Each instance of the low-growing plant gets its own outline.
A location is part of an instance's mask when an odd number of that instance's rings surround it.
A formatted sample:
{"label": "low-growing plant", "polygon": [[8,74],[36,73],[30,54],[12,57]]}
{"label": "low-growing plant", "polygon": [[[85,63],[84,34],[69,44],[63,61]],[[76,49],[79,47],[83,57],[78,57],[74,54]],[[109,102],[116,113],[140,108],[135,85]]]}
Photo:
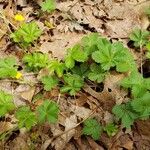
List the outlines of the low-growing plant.
{"label": "low-growing plant", "polygon": [[5,116],[5,114],[10,112],[11,111],[15,109],[15,106],[13,102],[13,96],[3,91],[0,91],[0,117]]}
{"label": "low-growing plant", "polygon": [[44,0],[46,1],[42,2],[41,7],[42,11],[46,11],[50,13],[51,12],[55,10],[56,8],[56,4],[55,0]]}
{"label": "low-growing plant", "polygon": [[43,76],[41,80],[44,85],[44,90],[48,91],[53,90],[51,89],[58,85],[59,80],[55,77],[53,76],[44,76],[44,78]]}
{"label": "low-growing plant", "polygon": [[18,45],[24,48],[25,48],[31,45],[34,41],[38,39],[38,38],[41,34],[42,32],[38,26],[35,22],[28,22],[30,23],[25,23],[20,26],[17,30],[10,35],[10,36],[16,44],[17,42],[18,44]]}
{"label": "low-growing plant", "polygon": [[33,52],[35,53],[27,54],[23,57],[23,62],[24,62],[26,66],[29,71],[38,71],[43,68],[44,68],[48,65],[49,59],[48,60],[48,55],[38,52]]}
{"label": "low-growing plant", "polygon": [[77,92],[81,90],[81,89],[84,85],[84,79],[78,75],[76,74],[68,74],[70,73],[64,75],[64,85],[61,89],[61,92],[65,93],[69,92],[70,95],[75,95],[76,93]]}
{"label": "low-growing plant", "polygon": [[99,122],[95,119],[92,118],[88,119],[85,121],[84,120],[83,134],[88,135],[89,135],[95,140],[99,140],[100,138],[100,136],[103,130],[102,125],[101,127],[100,123],[97,123]]}

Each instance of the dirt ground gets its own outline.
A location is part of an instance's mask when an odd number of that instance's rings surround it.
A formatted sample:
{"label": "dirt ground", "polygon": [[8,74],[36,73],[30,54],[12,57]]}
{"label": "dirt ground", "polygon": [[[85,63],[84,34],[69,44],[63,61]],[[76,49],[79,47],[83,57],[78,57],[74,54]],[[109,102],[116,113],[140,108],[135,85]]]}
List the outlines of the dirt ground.
{"label": "dirt ground", "polygon": [[[135,58],[135,60],[139,61],[139,53],[132,49],[129,39],[129,34],[137,27],[144,29],[149,29],[149,18],[144,13],[145,7],[150,6],[150,1],[140,0],[57,0],[56,10],[52,13],[47,13],[39,14],[41,0],[0,0],[0,58],[7,56],[16,56],[21,69],[23,67],[19,60],[21,60],[25,52],[10,40],[9,34],[15,30],[20,24],[14,20],[14,15],[18,13],[22,14],[27,22],[34,20],[39,26],[43,33],[38,40],[36,46],[31,47],[29,51],[39,51],[50,54],[59,59],[63,59],[66,52],[65,50],[81,40],[82,37],[93,32],[97,32],[113,41],[122,41],[126,47],[128,47]],[[83,90],[78,93],[76,97],[60,94],[57,88],[49,92],[44,92],[43,94],[45,98],[53,99],[59,103],[60,111],[58,124],[47,124],[33,127],[30,133],[23,129],[16,128],[15,120],[14,116],[10,114],[4,118],[0,117],[0,134],[7,133],[7,138],[2,138],[1,136],[0,150],[64,150],[144,150],[150,150],[150,121],[136,121],[130,131],[120,126],[117,134],[111,137],[104,133],[101,135],[100,140],[95,141],[90,137],[82,135],[82,124],[84,119],[91,115],[95,117],[103,123],[109,122],[113,119],[112,108],[115,103],[121,103],[125,101],[126,92],[121,90],[117,87],[117,83],[122,77],[122,75],[114,73],[104,81],[104,91],[100,91],[98,85],[94,85],[87,84]],[[27,84],[22,84],[14,82],[10,80],[0,80],[0,89],[12,93],[15,97],[14,101],[17,106],[26,104],[26,102],[21,100],[22,98],[31,103],[35,95],[40,92],[40,85],[35,85],[31,86]],[[25,80],[32,83],[37,82],[37,76],[33,73],[26,73],[22,71]],[[45,21],[49,22],[53,27],[45,26]],[[144,70],[148,72],[147,69]],[[40,104],[40,99],[38,101]]]}

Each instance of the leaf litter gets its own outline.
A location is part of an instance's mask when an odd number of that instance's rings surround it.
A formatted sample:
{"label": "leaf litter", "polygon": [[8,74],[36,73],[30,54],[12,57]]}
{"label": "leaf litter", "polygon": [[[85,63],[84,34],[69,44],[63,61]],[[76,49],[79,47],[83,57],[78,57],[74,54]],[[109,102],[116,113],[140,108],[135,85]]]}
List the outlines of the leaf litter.
{"label": "leaf litter", "polygon": [[[18,130],[16,130],[16,121],[13,115],[8,115],[4,118],[0,118],[0,134],[5,137],[1,145],[3,149],[39,149],[55,148],[56,150],[67,149],[92,149],[120,149],[124,148],[129,150],[132,149],[137,149],[150,148],[150,143],[149,138],[150,134],[148,131],[149,121],[137,121],[136,126],[133,130],[127,133],[121,127],[116,136],[109,138],[103,133],[98,143],[89,137],[84,137],[81,130],[82,124],[85,119],[91,116],[95,117],[104,124],[110,122],[114,121],[111,109],[115,103],[120,104],[128,101],[127,95],[128,95],[127,91],[121,89],[117,84],[119,80],[123,78],[121,74],[114,74],[105,79],[104,84],[104,89],[101,91],[97,91],[96,85],[87,84],[79,94],[75,97],[70,97],[64,94],[60,94],[57,89],[45,92],[40,95],[38,95],[42,90],[41,86],[38,82],[37,78],[38,74],[25,74],[23,70],[24,82],[20,80],[17,82],[9,80],[2,80],[0,84],[0,89],[13,94],[15,103],[16,106],[25,105],[32,105],[33,100],[36,105],[40,105],[43,99],[43,97],[52,99],[60,105],[59,121],[54,125],[45,125],[41,128],[35,126],[30,132]],[[5,1],[1,0],[0,3],[0,57],[12,55],[20,59],[20,55],[15,54],[22,54],[20,47],[13,45],[8,35],[21,25],[13,19],[16,14],[22,14],[27,22],[34,20],[43,32],[35,48],[31,48],[31,52],[35,49],[43,53],[50,54],[60,60],[64,58],[67,48],[71,47],[76,43],[78,43],[83,36],[92,32],[98,32],[111,39],[117,38],[127,44],[126,38],[129,36],[133,28],[138,27],[147,28],[149,25],[149,20],[144,16],[143,18],[143,8],[150,3],[146,3],[141,0],[140,2],[129,0],[117,1],[109,0],[98,0],[92,1],[88,0],[82,1],[75,0],[71,1],[57,1],[56,9],[58,9],[51,14],[44,13],[41,17],[38,11],[39,5],[42,1],[15,0],[17,2],[9,1]],[[47,75],[44,71],[40,74]]]}

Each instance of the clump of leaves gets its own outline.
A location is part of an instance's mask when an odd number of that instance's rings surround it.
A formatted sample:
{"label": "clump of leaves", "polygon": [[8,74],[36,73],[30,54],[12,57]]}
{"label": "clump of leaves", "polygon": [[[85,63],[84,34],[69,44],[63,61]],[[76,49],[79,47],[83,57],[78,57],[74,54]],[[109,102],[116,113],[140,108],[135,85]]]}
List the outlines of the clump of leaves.
{"label": "clump of leaves", "polygon": [[27,54],[23,57],[23,61],[27,67],[28,70],[31,71],[38,71],[43,68],[47,66],[49,61],[48,56],[48,55],[38,52],[33,52],[35,53]]}
{"label": "clump of leaves", "polygon": [[26,106],[23,106],[21,107],[16,111],[15,115],[18,120],[18,124],[19,128],[23,128],[24,127],[28,129],[29,131],[35,124],[36,126],[37,120],[35,113],[30,110],[30,107]]}
{"label": "clump of leaves", "polygon": [[9,58],[4,58],[0,59],[0,78],[7,78],[8,77],[15,78],[17,74],[17,64],[15,58],[11,57],[7,57]]}
{"label": "clump of leaves", "polygon": [[102,38],[98,40],[98,50],[92,53],[92,57],[95,62],[101,64],[103,70],[104,69],[106,71],[110,70],[110,68],[115,67],[118,72],[126,72],[130,70],[135,68],[135,63],[132,56],[126,48],[124,48],[123,44],[121,42],[117,42],[112,44],[106,39]]}
{"label": "clump of leaves", "polygon": [[95,140],[99,140],[100,138],[100,136],[102,132],[102,126],[98,123],[96,119],[91,119],[93,118],[89,119],[88,118],[85,122],[84,120],[83,134],[88,135],[89,135]]}
{"label": "clump of leaves", "polygon": [[56,9],[56,4],[55,0],[44,0],[46,1],[42,2],[41,7],[42,11],[46,11],[50,13]]}
{"label": "clump of leaves", "polygon": [[80,91],[84,84],[84,79],[78,75],[76,74],[71,74],[67,73],[69,74],[65,74],[63,80],[64,78],[64,85],[61,89],[61,93],[62,91],[64,93],[69,92],[70,95],[75,95],[76,93],[76,92]]}
{"label": "clump of leaves", "polygon": [[52,59],[54,60],[49,61],[47,68],[48,68],[51,75],[54,75],[56,72],[56,74],[58,77],[62,77],[63,75],[63,73],[65,69],[65,64],[64,63],[59,61],[60,60],[56,60]]}
{"label": "clump of leaves", "polygon": [[91,63],[90,70],[91,70],[88,75],[88,78],[92,81],[97,81],[95,82],[100,83],[104,80],[106,73],[105,72],[101,67],[101,66],[94,63],[92,65]]}
{"label": "clump of leaves", "polygon": [[13,40],[14,42],[18,43],[21,47],[25,48],[27,47],[36,40],[37,40],[39,36],[40,36],[42,31],[41,31],[38,26],[35,22],[31,22],[29,23],[25,23],[20,26],[15,32],[10,35],[10,36]]}
{"label": "clump of leaves", "polygon": [[127,104],[115,105],[112,110],[112,111],[116,116],[118,119],[121,119],[121,124],[122,122],[123,127],[130,128],[131,126],[132,124],[133,126],[134,121],[138,118],[138,114],[132,109],[131,103],[125,103]]}
{"label": "clump of leaves", "polygon": [[50,123],[56,123],[58,118],[59,108],[57,104],[58,103],[52,102],[54,101],[45,100],[42,105],[38,106],[37,110],[38,118],[39,122],[42,123],[46,122],[47,121]]}
{"label": "clump of leaves", "polygon": [[143,96],[139,98],[134,98],[136,99],[132,100],[131,104],[134,111],[137,111],[135,112],[139,113],[139,117],[145,119],[149,118],[150,114],[150,92],[146,92]]}
{"label": "clump of leaves", "polygon": [[106,130],[106,134],[107,133],[109,137],[114,136],[117,132],[118,130],[117,125],[114,124],[114,123],[110,123],[106,125],[103,129],[105,132]]}
{"label": "clump of leaves", "polygon": [[67,50],[67,54],[65,58],[65,63],[66,67],[70,69],[74,67],[75,65],[75,61],[79,62],[83,62],[87,61],[88,57],[87,53],[85,53],[82,47],[80,46],[82,45],[76,44],[74,47]]}
{"label": "clump of leaves", "polygon": [[13,102],[13,96],[3,91],[0,91],[0,117],[3,116],[5,116],[5,114],[10,112],[11,111],[15,109],[15,106]]}
{"label": "clump of leaves", "polygon": [[133,97],[140,97],[146,93],[148,89],[149,91],[150,89],[150,79],[148,78],[143,78],[143,77],[140,73],[136,72],[131,72],[131,75],[130,73],[129,77],[124,78],[121,82],[121,86],[125,87],[126,88],[130,88],[131,90],[131,94],[132,92]]}
{"label": "clump of leaves", "polygon": [[43,76],[41,80],[44,85],[44,90],[48,91],[52,90],[53,87],[54,89],[55,85],[56,87],[59,81],[56,77],[50,76],[44,76],[44,78]]}
{"label": "clump of leaves", "polygon": [[138,28],[136,29],[132,32],[130,36],[130,40],[134,41],[134,46],[137,47],[141,47],[145,45],[146,45],[146,44],[148,41],[150,34],[148,31],[139,29]]}

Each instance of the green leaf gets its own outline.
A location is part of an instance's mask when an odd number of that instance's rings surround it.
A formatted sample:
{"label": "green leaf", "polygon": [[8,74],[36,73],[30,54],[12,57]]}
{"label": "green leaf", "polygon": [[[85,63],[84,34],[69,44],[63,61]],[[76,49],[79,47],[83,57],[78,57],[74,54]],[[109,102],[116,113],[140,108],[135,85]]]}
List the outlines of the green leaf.
{"label": "green leaf", "polygon": [[52,76],[44,76],[44,78],[43,76],[41,80],[44,85],[44,90],[49,91],[53,89],[51,88],[55,88],[53,87],[57,86],[58,82],[59,82],[57,78]]}
{"label": "green leaf", "polygon": [[51,12],[55,10],[56,8],[56,4],[55,0],[44,0],[46,1],[42,2],[41,7],[42,11],[46,11],[50,13]]}
{"label": "green leaf", "polygon": [[82,50],[84,49],[80,46],[82,45],[76,44],[74,47],[67,50],[67,55],[65,57],[65,63],[66,67],[71,69],[72,68],[74,67],[75,63],[75,61],[79,62],[83,62],[87,61],[88,57],[87,53]]}
{"label": "green leaf", "polygon": [[77,91],[78,92],[83,86],[84,84],[84,82],[83,78],[76,74],[71,74],[67,73],[69,74],[64,75],[64,80],[65,84],[64,82],[65,85],[61,88],[61,92],[65,93],[68,92],[69,92],[70,95],[75,95]]}
{"label": "green leaf", "polygon": [[133,96],[136,98],[136,97],[140,97],[144,94],[145,94],[146,91],[150,89],[150,79],[144,79],[140,73],[136,72],[131,72],[130,76],[123,79],[120,84],[122,84],[120,85],[126,88],[130,88]]}
{"label": "green leaf", "polygon": [[130,103],[126,103],[128,104],[115,105],[112,110],[112,111],[116,116],[119,120],[120,118],[123,126],[123,127],[130,128],[133,124],[135,120],[135,118],[136,120],[138,116],[137,113],[134,112],[132,108]]}
{"label": "green leaf", "polygon": [[86,52],[88,55],[88,56],[92,54],[92,52],[99,50],[98,49],[97,44],[98,40],[100,37],[98,33],[91,33],[90,35],[83,37],[81,41],[84,48],[84,52],[85,50]]}
{"label": "green leaf", "polygon": [[150,92],[146,92],[142,97],[134,99],[131,104],[133,108],[136,112],[140,113],[140,115],[142,118],[146,118],[147,119],[150,115]]}
{"label": "green leaf", "polygon": [[3,116],[5,116],[5,114],[10,112],[11,111],[15,108],[15,106],[13,102],[13,98],[12,95],[8,94],[3,91],[0,91],[0,117]]}
{"label": "green leaf", "polygon": [[101,83],[104,79],[106,74],[105,71],[100,67],[102,66],[93,63],[90,67],[90,71],[91,70],[88,75],[88,78],[92,81],[96,81],[97,83]]}
{"label": "green leaf", "polygon": [[92,57],[93,59],[96,63],[100,63],[102,67],[102,69],[106,70],[110,70],[109,69],[116,66],[116,70],[119,72],[126,72],[126,71],[135,69],[136,65],[135,64],[132,56],[126,48],[124,48],[123,44],[121,42],[117,42],[112,44],[106,39],[99,39],[98,44],[98,46],[99,50],[92,53]]}
{"label": "green leaf", "polygon": [[114,136],[117,132],[118,131],[117,127],[114,123],[110,123],[108,124],[104,127],[104,131],[106,131],[106,133],[107,133],[109,137]]}
{"label": "green leaf", "polygon": [[17,64],[15,58],[11,57],[7,57],[9,58],[4,58],[0,59],[0,78],[7,78],[8,77],[15,78],[17,74],[17,66],[16,68]]}
{"label": "green leaf", "polygon": [[76,74],[84,78],[88,76],[89,70],[89,65],[87,63],[83,63],[78,66],[76,66],[73,68],[71,70],[73,74]]}
{"label": "green leaf", "polygon": [[148,42],[150,33],[146,30],[136,29],[131,33],[130,38],[130,40],[134,41],[134,45],[137,47],[143,46]]}
{"label": "green leaf", "polygon": [[49,60],[48,59],[48,55],[38,52],[33,52],[35,53],[27,54],[23,57],[23,61],[27,67],[28,70],[33,71],[38,71],[43,68],[45,68],[48,64]]}
{"label": "green leaf", "polygon": [[21,107],[16,111],[15,115],[18,120],[18,124],[19,128],[23,128],[24,127],[28,129],[29,131],[35,124],[36,126],[37,120],[37,119],[35,115],[36,114],[29,109],[31,108],[27,106],[23,106]]}
{"label": "green leaf", "polygon": [[99,140],[100,138],[100,136],[102,132],[102,126],[98,123],[96,119],[87,119],[84,123],[83,134],[88,135],[89,135],[95,140]]}
{"label": "green leaf", "polygon": [[39,36],[40,36],[42,31],[41,31],[38,26],[35,22],[31,22],[29,23],[25,23],[21,25],[22,26],[18,28],[20,29],[18,29],[13,33],[9,36],[13,39],[13,41],[17,43],[23,47],[25,48],[27,47],[36,40],[37,40]]}
{"label": "green leaf", "polygon": [[38,106],[37,110],[39,122],[42,123],[43,123],[47,121],[50,123],[56,123],[58,118],[59,108],[57,104],[58,103],[52,102],[54,101],[45,100],[43,104],[39,106]]}
{"label": "green leaf", "polygon": [[58,77],[62,77],[63,75],[63,73],[65,69],[65,64],[57,60],[51,60],[48,65],[47,68],[48,68],[51,75],[54,75],[52,74],[56,73]]}

